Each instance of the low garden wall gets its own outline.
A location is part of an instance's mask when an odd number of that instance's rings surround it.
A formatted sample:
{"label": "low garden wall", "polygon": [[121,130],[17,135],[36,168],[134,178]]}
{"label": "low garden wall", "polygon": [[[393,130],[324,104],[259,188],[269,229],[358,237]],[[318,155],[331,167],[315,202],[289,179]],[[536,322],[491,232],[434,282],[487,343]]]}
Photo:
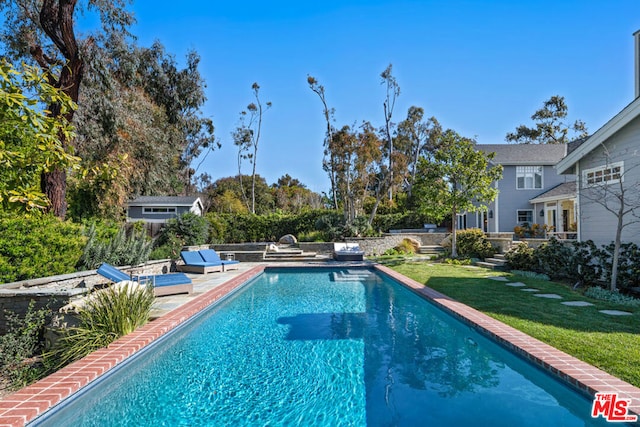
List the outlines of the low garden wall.
{"label": "low garden wall", "polygon": [[[0,284],[0,335],[7,332],[7,311],[17,314],[20,318],[24,318],[32,300],[36,310],[47,307],[56,313],[62,307],[84,295],[97,286],[101,286],[110,283],[107,279],[97,274],[95,270],[90,270],[68,274],[27,280],[3,284]],[[151,261],[138,266],[126,266],[121,269],[127,273],[140,274],[160,274],[175,271],[175,263],[169,260],[160,260],[158,261]]]}

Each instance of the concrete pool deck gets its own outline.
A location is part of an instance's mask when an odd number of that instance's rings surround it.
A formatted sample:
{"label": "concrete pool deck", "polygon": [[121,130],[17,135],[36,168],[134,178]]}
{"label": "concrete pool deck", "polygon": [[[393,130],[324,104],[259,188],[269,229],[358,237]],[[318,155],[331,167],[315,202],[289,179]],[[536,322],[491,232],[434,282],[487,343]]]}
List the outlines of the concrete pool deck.
{"label": "concrete pool deck", "polygon": [[[193,274],[194,293],[187,295],[177,295],[158,298],[152,313],[155,319],[133,333],[119,339],[106,348],[99,350],[47,377],[0,400],[0,427],[23,426],[91,382],[204,309],[262,272],[268,265],[264,263],[240,263],[238,270],[203,275]],[[372,265],[376,270],[391,277],[442,308],[457,318],[488,335],[501,344],[590,397],[598,393],[617,393],[619,398],[631,399],[629,409],[635,413],[640,413],[640,389],[535,339],[480,312],[471,308],[381,265]],[[292,266],[301,267],[353,267],[363,263],[277,263],[269,266],[278,267]]]}

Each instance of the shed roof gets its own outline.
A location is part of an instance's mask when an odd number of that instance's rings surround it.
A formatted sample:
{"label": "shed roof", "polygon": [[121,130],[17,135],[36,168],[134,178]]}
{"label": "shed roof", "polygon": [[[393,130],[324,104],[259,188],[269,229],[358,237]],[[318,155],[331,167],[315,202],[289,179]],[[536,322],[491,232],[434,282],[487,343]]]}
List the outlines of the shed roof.
{"label": "shed roof", "polygon": [[562,159],[566,154],[567,148],[565,144],[477,144],[476,148],[486,153],[495,152],[492,162],[496,164],[507,165],[554,165]]}
{"label": "shed roof", "polygon": [[197,200],[200,204],[199,197],[193,196],[140,196],[128,202],[128,206],[193,206]]}

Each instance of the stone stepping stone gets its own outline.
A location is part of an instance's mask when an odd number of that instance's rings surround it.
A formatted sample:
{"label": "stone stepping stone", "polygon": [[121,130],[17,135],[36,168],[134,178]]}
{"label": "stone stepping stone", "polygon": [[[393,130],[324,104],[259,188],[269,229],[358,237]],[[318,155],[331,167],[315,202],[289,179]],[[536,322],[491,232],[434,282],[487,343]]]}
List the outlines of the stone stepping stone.
{"label": "stone stepping stone", "polygon": [[600,313],[616,316],[621,316],[632,315],[632,313],[624,311],[614,310],[599,310]]}
{"label": "stone stepping stone", "polygon": [[565,302],[561,302],[561,304],[569,306],[582,307],[589,306],[593,306],[594,304],[584,301],[567,301]]}
{"label": "stone stepping stone", "polygon": [[513,282],[509,283],[506,283],[506,286],[517,287],[525,287],[526,285],[524,283],[520,282]]}
{"label": "stone stepping stone", "polygon": [[555,294],[534,294],[534,296],[543,298],[554,299],[561,299],[563,298],[559,295]]}
{"label": "stone stepping stone", "polygon": [[539,292],[539,289],[533,288],[524,288],[519,290],[522,290],[520,291],[529,292]]}
{"label": "stone stepping stone", "polygon": [[502,276],[490,276],[492,277],[487,277],[487,278],[492,280],[501,281],[505,282],[509,280],[506,277]]}

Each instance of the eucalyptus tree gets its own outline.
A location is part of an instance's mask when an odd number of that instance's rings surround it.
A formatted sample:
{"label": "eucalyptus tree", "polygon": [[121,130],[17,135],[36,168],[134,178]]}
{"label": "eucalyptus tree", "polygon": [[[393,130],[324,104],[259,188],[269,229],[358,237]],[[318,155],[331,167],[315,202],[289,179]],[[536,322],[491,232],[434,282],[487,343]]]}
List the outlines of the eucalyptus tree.
{"label": "eucalyptus tree", "polygon": [[252,164],[251,197],[250,211],[255,214],[256,212],[256,168],[258,147],[261,136],[263,113],[273,105],[267,101],[264,108],[259,96],[260,87],[256,81],[252,85],[252,90],[254,94],[255,102],[250,103],[240,114],[240,124],[232,134],[234,140],[234,144],[238,147],[238,174],[242,190],[244,196],[244,188],[242,181],[241,164],[242,160],[248,160]]}
{"label": "eucalyptus tree", "polygon": [[400,93],[400,88],[395,77],[392,75],[392,64],[389,64],[386,69],[382,72],[380,76],[382,79],[381,84],[385,86],[386,91],[385,100],[383,103],[384,119],[385,120],[384,133],[388,146],[388,159],[389,165],[387,169],[389,185],[388,191],[389,193],[389,200],[392,200],[393,196],[393,160],[394,156],[392,132],[392,118],[396,100]]}
{"label": "eucalyptus tree", "polygon": [[461,136],[452,130],[447,130],[438,138],[432,159],[423,158],[419,159],[417,177],[414,195],[420,206],[420,210],[428,217],[440,221],[449,215],[452,222],[452,257],[457,257],[456,243],[457,215],[464,212],[473,212],[486,209],[486,205],[495,199],[498,190],[492,186],[493,182],[499,180],[502,176],[502,165],[489,166],[494,154],[475,150],[475,141]]}
{"label": "eucalyptus tree", "polygon": [[332,151],[329,149],[335,130],[332,124],[334,120],[335,108],[329,108],[326,99],[324,86],[319,84],[319,82],[313,76],[307,76],[307,82],[312,91],[318,95],[323,105],[323,113],[326,124],[326,131],[324,143],[324,149],[323,168],[329,175],[331,186],[331,193],[334,209],[338,209],[338,202],[335,163]]}
{"label": "eucalyptus tree", "polygon": [[[60,89],[74,102],[78,101],[85,68],[85,51],[100,41],[96,34],[128,34],[127,28],[133,21],[133,15],[126,10],[128,0],[0,0],[0,12],[5,16],[0,35],[5,56],[16,62],[22,61],[39,66],[46,74],[47,84]],[[66,213],[66,169],[59,167],[42,170],[40,187],[50,202],[49,208],[57,217],[64,217]],[[85,38],[77,38],[75,20],[78,15],[94,12],[99,18],[101,29]],[[47,106],[48,115],[55,118],[63,117],[68,123],[73,120],[74,110],[63,110],[61,103],[54,101]],[[68,134],[60,133],[61,146],[66,150],[74,147],[73,141]]]}
{"label": "eucalyptus tree", "polygon": [[408,110],[406,119],[400,122],[397,127],[395,142],[395,147],[398,152],[402,153],[406,165],[404,172],[403,183],[406,189],[409,199],[412,195],[412,190],[416,178],[418,161],[422,157],[430,158],[436,145],[436,142],[442,133],[442,129],[439,123],[435,117],[424,119],[424,109],[421,107],[411,106]]}
{"label": "eucalyptus tree", "polygon": [[87,70],[79,101],[81,107],[74,119],[78,132],[76,143],[77,153],[83,158],[85,169],[83,176],[71,180],[71,212],[73,216],[102,215],[112,216],[118,214],[107,210],[117,210],[127,198],[137,195],[172,194],[189,194],[193,186],[191,182],[195,171],[191,166],[195,158],[205,150],[209,151],[220,145],[215,141],[213,122],[201,114],[200,109],[205,101],[203,81],[198,70],[199,57],[194,51],[188,54],[184,70],[178,67],[174,58],[157,42],[150,47],[140,47],[121,38],[113,37],[88,52]]}
{"label": "eucalyptus tree", "polygon": [[565,144],[575,139],[584,138],[589,135],[585,124],[581,119],[569,124],[566,120],[568,113],[568,109],[564,97],[556,95],[544,102],[543,107],[535,112],[530,118],[535,122],[535,127],[528,127],[524,125],[517,126],[516,131],[506,135],[506,140],[510,142],[523,143],[528,144],[532,143],[549,144]]}

